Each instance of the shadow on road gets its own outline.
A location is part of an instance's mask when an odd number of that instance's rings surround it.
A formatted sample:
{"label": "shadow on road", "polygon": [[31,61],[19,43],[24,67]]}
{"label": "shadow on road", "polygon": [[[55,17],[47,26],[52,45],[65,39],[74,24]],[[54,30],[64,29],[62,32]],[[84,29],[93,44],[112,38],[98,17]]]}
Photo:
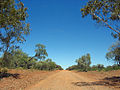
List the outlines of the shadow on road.
{"label": "shadow on road", "polygon": [[113,82],[119,82],[120,84],[120,77],[115,76],[111,77],[107,77],[102,80],[107,80]]}
{"label": "shadow on road", "polygon": [[120,77],[119,77],[113,76],[115,77],[107,77],[99,81],[91,82],[73,82],[72,84],[76,85],[77,86],[92,86],[96,85],[103,86],[113,86],[119,88],[120,88]]}
{"label": "shadow on road", "polygon": [[4,78],[11,77],[11,76],[16,79],[19,79],[19,74],[15,73],[16,74],[6,73],[2,73],[4,74],[0,73],[0,80]]}

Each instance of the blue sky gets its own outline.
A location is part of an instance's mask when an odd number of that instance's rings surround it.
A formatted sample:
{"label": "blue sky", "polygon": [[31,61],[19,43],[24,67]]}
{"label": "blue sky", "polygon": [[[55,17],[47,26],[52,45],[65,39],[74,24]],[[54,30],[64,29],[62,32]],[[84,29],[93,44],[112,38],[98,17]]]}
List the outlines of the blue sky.
{"label": "blue sky", "polygon": [[35,44],[40,43],[45,45],[48,52],[49,58],[53,59],[56,63],[60,65],[64,68],[66,68],[69,66],[76,64],[75,61],[78,58],[87,53],[90,53],[91,57],[92,65],[97,64],[104,64],[105,66],[109,65],[113,63],[106,60],[105,55],[107,51],[108,53],[108,49],[112,44],[115,41],[111,35],[110,30],[100,25],[95,23],[89,16],[85,18],[81,18],[80,8],[82,8],[86,1],[84,0],[24,0],[24,3],[27,8],[28,6],[28,10],[29,16],[28,21],[30,22],[31,28],[32,30],[29,36],[26,37],[27,41],[22,45],[21,46],[22,50],[32,56],[34,55],[34,48]]}

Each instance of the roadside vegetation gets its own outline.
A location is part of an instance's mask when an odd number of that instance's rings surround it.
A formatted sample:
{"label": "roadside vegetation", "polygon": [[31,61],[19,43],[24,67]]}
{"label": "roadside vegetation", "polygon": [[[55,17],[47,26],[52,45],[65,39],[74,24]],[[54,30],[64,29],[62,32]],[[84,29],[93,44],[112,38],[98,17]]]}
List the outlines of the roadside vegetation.
{"label": "roadside vegetation", "polygon": [[61,66],[56,64],[56,63],[52,61],[53,60],[45,57],[48,57],[48,52],[47,54],[46,48],[45,46],[41,44],[38,44],[34,47],[36,47],[35,51],[35,55],[33,56],[29,56],[27,53],[23,52],[19,45],[25,42],[26,41],[25,37],[30,34],[30,30],[31,31],[29,22],[27,22],[27,20],[28,16],[29,16],[27,12],[28,10],[24,5],[24,3],[20,0],[0,0],[0,50],[1,54],[0,61],[0,77],[7,73],[8,69],[30,69],[47,70],[62,70],[62,68]]}
{"label": "roadside vegetation", "polygon": [[[34,70],[32,69],[41,70],[45,70],[49,71],[56,70],[63,70],[63,68],[59,65],[57,65],[54,61],[53,63],[52,59],[47,58],[47,60],[45,56],[49,56],[48,55],[47,53],[44,45],[38,44],[35,46],[39,46],[39,50],[37,47],[36,51],[35,49],[36,53],[34,57],[27,56],[29,55],[27,54],[21,50],[19,49],[13,50],[12,53],[11,53],[8,55],[7,55],[9,59],[6,66],[6,63],[3,59],[3,55],[0,59],[0,76],[1,78],[6,76],[9,69],[19,69],[21,70],[26,69],[30,69]],[[44,46],[44,48],[42,47]],[[8,64],[9,62],[9,66]]]}
{"label": "roadside vegetation", "polygon": [[[1,84],[0,88],[5,88],[4,90],[8,90],[6,87],[7,84],[2,83],[4,82],[8,82],[7,79],[3,80],[4,77],[7,77],[12,76],[12,78],[9,78],[10,81],[7,87],[11,88],[11,86],[10,86],[13,82],[14,81],[13,87],[15,87],[16,88],[16,85],[22,84],[19,87],[18,85],[17,89],[13,89],[11,90],[16,90],[20,89],[21,86],[23,86],[23,81],[24,83],[24,87],[22,88],[25,88],[28,82],[31,86],[31,83],[40,82],[38,81],[42,80],[48,76],[58,71],[52,72],[47,72],[45,71],[62,70],[64,69],[59,65],[54,62],[54,60],[50,59],[47,52],[46,47],[45,45],[39,43],[35,45],[34,55],[31,56],[29,55],[21,49],[20,44],[24,44],[26,40],[26,36],[28,36],[31,32],[30,24],[27,20],[28,16],[29,18],[28,12],[28,8],[24,6],[24,3],[20,0],[0,0],[0,55],[1,53],[0,60],[0,76]],[[115,62],[115,64],[110,66],[105,67],[104,65],[100,64],[95,65],[91,66],[91,57],[89,53],[86,54],[75,60],[76,64],[67,68],[66,70],[74,70],[81,71],[81,73],[83,73],[89,71],[103,71],[120,70],[120,0],[88,0],[88,3],[82,8],[81,9],[82,17],[84,18],[87,16],[91,16],[92,20],[106,28],[106,30],[110,30],[112,37],[118,40],[109,48],[107,53],[106,54],[106,60],[110,60]],[[39,71],[39,70],[45,70],[40,72]],[[19,80],[19,84],[18,82],[17,80]],[[119,76],[117,79],[120,78]],[[21,79],[16,79],[19,78]]]}
{"label": "roadside vegetation", "polygon": [[3,59],[3,55],[0,59],[0,64],[3,69],[5,67],[11,69],[17,69],[15,68],[20,69],[31,69],[46,70],[62,70],[62,67],[61,66],[56,64],[56,63],[52,61],[52,59],[47,58],[46,60],[46,58],[48,55],[47,50],[46,52],[45,46],[41,44],[38,44],[36,45],[35,54],[36,52],[35,56],[31,57],[20,49],[16,49],[16,50],[13,49],[7,56],[9,59],[6,66],[6,63]]}
{"label": "roadside vegetation", "polygon": [[[87,54],[81,57],[82,58],[76,59],[75,63],[76,61],[77,65],[73,65],[67,68],[66,70],[75,70],[84,72],[91,71],[107,71],[116,70],[120,70],[120,63],[119,65],[118,60],[113,60],[118,64],[116,64],[110,66],[104,67],[104,65],[102,64],[92,65],[91,67],[91,61],[90,54]],[[108,57],[108,52],[106,55],[107,59]]]}
{"label": "roadside vegetation", "polygon": [[[20,0],[1,0],[0,3],[0,50],[1,54],[0,61],[0,75],[3,75],[3,73],[7,73],[7,68],[10,69],[29,69],[48,70],[63,70],[61,66],[56,64],[52,59],[48,58],[47,59],[48,55],[45,45],[41,44],[36,44],[35,54],[33,56],[29,56],[27,53],[23,52],[19,45],[20,44],[24,43],[26,41],[25,37],[30,34],[31,28],[30,30],[30,25],[27,19],[29,16],[27,12],[28,10],[24,5],[24,3]],[[118,0],[89,0],[87,4],[82,8],[81,9],[82,17],[84,18],[89,15],[90,16],[93,18],[91,19],[97,22],[95,23],[101,24],[109,30],[111,30],[111,35],[116,39],[118,39],[118,41],[110,47],[109,51],[106,55],[106,58],[115,62],[115,64],[111,66],[104,67],[104,65],[100,64],[91,66],[91,58],[89,53],[79,58],[75,61],[78,64],[67,68],[67,70],[73,70],[88,71],[92,71],[96,70],[101,71],[101,70],[105,71],[114,70],[118,70],[120,67],[120,28],[119,24],[120,18],[120,1]]]}
{"label": "roadside vegetation", "polygon": [[[81,9],[82,17],[85,18],[87,16],[91,16],[92,20],[96,22],[98,24],[103,25],[101,26],[106,27],[106,30],[110,30],[112,36],[116,39],[117,39],[117,43],[116,41],[108,50],[110,51],[106,53],[106,59],[109,60],[114,61],[115,63],[115,64],[111,66],[103,67],[105,66],[101,64],[90,66],[91,63],[90,56],[89,54],[83,56],[80,58],[76,60],[77,64],[78,65],[74,65],[67,68],[67,70],[71,70],[88,71],[103,71],[116,70],[120,69],[120,22],[119,24],[120,20],[120,0],[88,0],[87,4],[82,8]],[[88,56],[89,55],[89,58]]]}

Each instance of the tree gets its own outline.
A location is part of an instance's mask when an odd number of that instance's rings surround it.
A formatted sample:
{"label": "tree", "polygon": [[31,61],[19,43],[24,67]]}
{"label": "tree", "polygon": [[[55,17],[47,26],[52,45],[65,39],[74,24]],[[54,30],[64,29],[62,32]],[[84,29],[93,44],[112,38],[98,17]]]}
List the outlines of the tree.
{"label": "tree", "polygon": [[65,70],[78,70],[79,69],[78,65],[73,65],[69,67]]}
{"label": "tree", "polygon": [[36,44],[36,49],[35,50],[36,54],[29,60],[32,60],[34,58],[41,59],[39,60],[44,60],[48,55],[48,54],[45,48],[46,48],[44,45],[40,44]]}
{"label": "tree", "polygon": [[82,15],[83,18],[88,15],[92,16],[92,19],[96,21],[97,23],[101,23],[108,28],[113,31],[112,34],[114,37],[115,38],[119,38],[120,41],[120,22],[119,24],[120,18],[120,0],[89,0],[87,4],[81,9]]}
{"label": "tree", "polygon": [[43,65],[42,61],[40,61],[36,63],[34,67],[35,69],[42,70],[42,65]]}
{"label": "tree", "polygon": [[56,65],[56,70],[63,70],[63,69],[60,65]]}
{"label": "tree", "polygon": [[[28,57],[28,54],[27,54],[21,50],[19,49],[15,49],[17,50],[12,50],[12,52],[8,55],[7,55],[9,59],[9,66],[6,67],[11,68],[17,68],[22,67],[24,69],[29,69],[34,67],[36,63],[37,60],[33,59],[30,61],[29,62],[30,57]],[[4,62],[4,61],[3,60],[3,62]]]}
{"label": "tree", "polygon": [[89,67],[91,63],[91,58],[89,53],[76,60],[77,64],[78,62],[78,67],[84,71],[88,71],[87,70]]}
{"label": "tree", "polygon": [[50,58],[46,59],[47,60],[37,62],[35,66],[35,69],[42,70],[63,70],[61,66],[56,64],[56,63],[51,60],[53,59],[48,59]]}
{"label": "tree", "polygon": [[1,50],[4,54],[4,55],[3,59],[5,63],[4,64],[5,66],[9,66],[9,59],[7,55],[10,54],[10,53],[13,48],[14,48],[14,49],[19,47],[15,44],[17,43],[21,43],[25,41],[25,40],[24,36],[29,34],[30,30],[29,28],[29,24],[25,22],[27,17],[28,17],[27,10],[27,8],[25,8],[23,3],[19,0],[0,0],[0,43],[1,41],[0,46],[0,52]]}
{"label": "tree", "polygon": [[29,58],[28,55],[21,50],[19,49],[15,50],[13,50],[11,54],[13,56],[8,56],[12,58],[10,58],[11,63],[11,67],[16,68],[20,67],[25,68],[27,68],[27,64],[28,66],[27,62]]}
{"label": "tree", "polygon": [[103,69],[104,67],[104,65],[102,64],[98,64],[95,66],[99,69]]}
{"label": "tree", "polygon": [[101,70],[105,67],[104,66],[103,64],[96,64],[98,65],[93,65],[91,68],[91,70]]}
{"label": "tree", "polygon": [[119,41],[114,44],[109,48],[109,52],[106,54],[106,58],[109,60],[112,60],[118,63],[116,64],[120,66],[120,41]]}

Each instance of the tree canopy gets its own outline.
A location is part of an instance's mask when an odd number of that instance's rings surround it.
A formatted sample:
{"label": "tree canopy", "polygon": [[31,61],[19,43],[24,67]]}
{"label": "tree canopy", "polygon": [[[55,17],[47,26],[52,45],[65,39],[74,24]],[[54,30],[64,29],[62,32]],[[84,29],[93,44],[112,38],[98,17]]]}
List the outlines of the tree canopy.
{"label": "tree canopy", "polygon": [[25,5],[19,0],[0,0],[0,51],[4,53],[4,58],[2,59],[7,61],[5,61],[7,66],[7,62],[9,61],[7,54],[8,55],[14,47],[14,49],[18,48],[17,43],[21,43],[25,41],[25,37],[24,36],[29,34],[30,32],[29,23],[26,22],[26,18],[28,17],[27,10],[27,8],[23,6]]}
{"label": "tree canopy", "polygon": [[106,27],[113,31],[112,34],[115,38],[119,38],[120,40],[120,0],[89,0],[87,4],[81,9],[82,15],[83,18],[88,15],[92,16],[92,19],[96,21],[97,23],[101,23]]}
{"label": "tree canopy", "polygon": [[109,48],[109,52],[106,54],[106,58],[109,60],[113,60],[113,61],[117,62],[118,65],[120,65],[120,41],[119,41],[114,44]]}
{"label": "tree canopy", "polygon": [[76,60],[76,61],[78,64],[79,68],[83,69],[84,71],[88,71],[87,70],[91,63],[91,58],[89,53],[87,54]]}
{"label": "tree canopy", "polygon": [[0,30],[1,28],[0,32],[0,36],[1,48],[1,50],[5,51],[2,49],[8,50],[9,47],[13,47],[10,45],[12,45],[17,42],[21,42],[25,41],[24,35],[28,35],[30,31],[29,26],[29,25],[30,24],[26,23],[26,19],[28,16],[27,12],[27,8],[23,6],[25,5],[19,0],[0,0]]}
{"label": "tree canopy", "polygon": [[36,47],[35,51],[35,55],[29,60],[33,60],[31,59],[36,58],[41,60],[45,60],[45,59],[48,55],[47,51],[46,50],[46,46],[42,44],[36,44],[35,47]]}

